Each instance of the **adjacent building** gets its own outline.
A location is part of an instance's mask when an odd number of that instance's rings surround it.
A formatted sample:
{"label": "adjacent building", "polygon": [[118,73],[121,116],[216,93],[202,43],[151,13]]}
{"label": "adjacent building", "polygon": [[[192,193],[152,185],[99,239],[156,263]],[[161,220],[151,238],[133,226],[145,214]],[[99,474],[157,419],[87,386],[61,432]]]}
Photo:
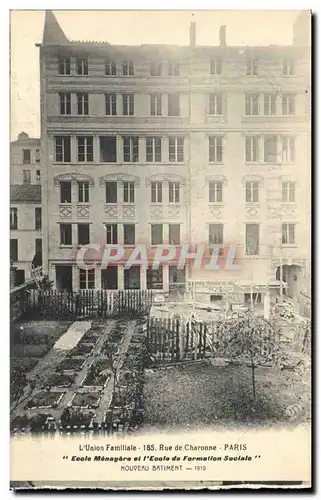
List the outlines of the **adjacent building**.
{"label": "adjacent building", "polygon": [[25,132],[19,134],[18,139],[12,142],[10,146],[10,254],[11,266],[14,271],[11,284],[13,286],[19,285],[31,278],[31,267],[37,253],[38,255],[36,259],[41,261],[42,241],[42,215],[41,192],[41,165],[40,142],[40,138],[30,138]]}
{"label": "adjacent building", "polygon": [[[289,46],[236,47],[228,46],[225,25],[219,30],[220,46],[205,47],[196,45],[196,23],[190,23],[190,46],[145,45],[133,46],[115,46],[108,43],[71,41],[65,36],[52,12],[46,12],[43,41],[40,45],[41,105],[41,129],[44,268],[58,289],[161,289],[167,292],[180,287],[206,301],[220,301],[226,293],[235,295],[235,301],[254,300],[261,302],[280,292],[295,296],[300,287],[310,255],[310,19],[307,13],[300,14],[293,30],[293,44]],[[194,269],[190,264],[180,270],[175,262],[152,270],[151,260],[126,270],[123,261],[106,269],[81,270],[76,264],[75,257],[78,247],[87,243],[123,245],[129,250],[139,243],[151,247],[158,244],[188,244],[191,249],[200,244],[239,245],[243,259],[239,269],[229,270]],[[280,268],[283,276],[284,290],[280,285]]]}

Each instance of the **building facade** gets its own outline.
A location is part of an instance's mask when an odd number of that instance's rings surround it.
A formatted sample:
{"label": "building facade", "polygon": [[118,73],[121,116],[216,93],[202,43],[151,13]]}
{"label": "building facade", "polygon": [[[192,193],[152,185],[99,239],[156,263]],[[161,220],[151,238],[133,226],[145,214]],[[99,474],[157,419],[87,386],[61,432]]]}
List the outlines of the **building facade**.
{"label": "building facade", "polygon": [[37,259],[41,261],[42,243],[42,213],[41,190],[41,178],[42,170],[41,165],[40,142],[40,138],[29,138],[28,134],[21,132],[17,140],[12,142],[10,147],[10,254],[11,266],[14,270],[12,282],[12,286],[21,284],[31,278],[31,265],[37,253]]}
{"label": "building facade", "polygon": [[[40,46],[41,102],[41,146],[44,169],[43,182],[44,237],[43,242],[44,266],[58,289],[101,288],[109,289],[152,288],[169,291],[179,285],[192,290],[205,301],[219,301],[230,286],[240,302],[255,297],[259,302],[280,290],[280,268],[286,285],[282,292],[295,297],[309,257],[310,219],[310,59],[309,19],[300,15],[291,46],[233,47],[226,45],[226,27],[220,28],[220,45],[216,47],[197,47],[195,22],[190,25],[190,45],[185,47],[160,45],[116,46],[105,43],[69,41],[62,31],[54,15],[47,11],[43,41]],[[152,250],[156,244],[188,245],[191,252],[198,245],[238,246],[242,255],[239,269],[198,269],[190,263],[180,270],[174,260],[157,270],[152,269],[150,256],[143,264],[126,269],[122,261],[106,269],[80,270],[75,258],[79,246],[87,243],[123,245],[128,251],[138,244],[145,244]]]}

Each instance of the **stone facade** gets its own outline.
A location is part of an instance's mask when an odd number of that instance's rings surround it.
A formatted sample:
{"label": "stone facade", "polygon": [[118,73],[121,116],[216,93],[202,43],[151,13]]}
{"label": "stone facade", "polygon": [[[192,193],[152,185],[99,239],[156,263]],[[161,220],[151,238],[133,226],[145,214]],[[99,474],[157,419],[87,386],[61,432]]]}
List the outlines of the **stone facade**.
{"label": "stone facade", "polygon": [[10,257],[13,268],[15,271],[15,278],[11,284],[19,284],[31,278],[31,264],[35,256],[37,250],[41,252],[42,238],[42,215],[41,192],[41,176],[42,172],[41,163],[40,142],[40,138],[29,138],[27,134],[21,133],[16,141],[13,141],[10,146]]}
{"label": "stone facade", "polygon": [[[186,268],[184,281],[193,281],[210,300],[210,289],[204,282],[230,281],[240,283],[240,295],[253,291],[266,293],[268,283],[273,287],[278,267],[304,266],[309,257],[310,219],[310,40],[289,46],[237,47],[226,46],[225,27],[220,30],[220,47],[202,47],[196,45],[194,24],[191,30],[190,47],[157,46],[115,46],[105,43],[68,41],[52,12],[47,12],[43,42],[40,46],[41,102],[41,140],[44,169],[43,195],[44,227],[43,251],[46,270],[59,288],[104,287],[100,269],[95,270],[94,277],[83,276],[75,264],[75,254],[80,243],[79,234],[84,230],[92,243],[105,244],[117,228],[117,243],[124,244],[130,224],[135,226],[135,244],[151,245],[152,225],[162,224],[162,243],[167,244],[179,224],[180,242],[191,245],[213,242],[211,231],[215,242],[240,246],[245,254],[240,271],[210,271]],[[246,232],[251,229],[248,225],[257,224],[258,248],[253,255],[246,255]],[[113,279],[118,288],[130,287],[131,280],[121,265]],[[168,290],[173,272],[165,265],[162,271],[162,289]],[[151,282],[146,275],[146,266],[141,266],[138,286],[145,288]],[[107,189],[113,190],[108,200]],[[62,279],[65,270],[69,278]]]}

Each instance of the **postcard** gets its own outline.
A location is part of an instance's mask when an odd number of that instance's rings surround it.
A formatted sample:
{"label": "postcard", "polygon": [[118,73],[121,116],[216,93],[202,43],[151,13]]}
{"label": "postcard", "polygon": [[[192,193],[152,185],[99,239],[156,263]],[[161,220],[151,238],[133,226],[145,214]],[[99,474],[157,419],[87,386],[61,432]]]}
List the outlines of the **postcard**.
{"label": "postcard", "polygon": [[11,11],[10,277],[10,397],[11,489],[85,488],[124,490],[267,488],[311,488],[311,11],[210,10],[206,11],[15,11]]}

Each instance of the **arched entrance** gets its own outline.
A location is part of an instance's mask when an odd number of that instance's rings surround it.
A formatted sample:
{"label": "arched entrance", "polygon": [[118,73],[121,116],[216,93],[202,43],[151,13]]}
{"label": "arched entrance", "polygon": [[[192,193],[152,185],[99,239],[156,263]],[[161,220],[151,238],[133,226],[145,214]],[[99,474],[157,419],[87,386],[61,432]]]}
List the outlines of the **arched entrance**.
{"label": "arched entrance", "polygon": [[[291,298],[295,298],[300,292],[300,284],[302,280],[302,267],[298,265],[292,264],[294,265],[288,265],[286,264],[282,266],[282,279],[287,285],[286,289],[284,289],[284,294]],[[276,270],[276,280],[280,281],[280,266],[278,266]]]}

